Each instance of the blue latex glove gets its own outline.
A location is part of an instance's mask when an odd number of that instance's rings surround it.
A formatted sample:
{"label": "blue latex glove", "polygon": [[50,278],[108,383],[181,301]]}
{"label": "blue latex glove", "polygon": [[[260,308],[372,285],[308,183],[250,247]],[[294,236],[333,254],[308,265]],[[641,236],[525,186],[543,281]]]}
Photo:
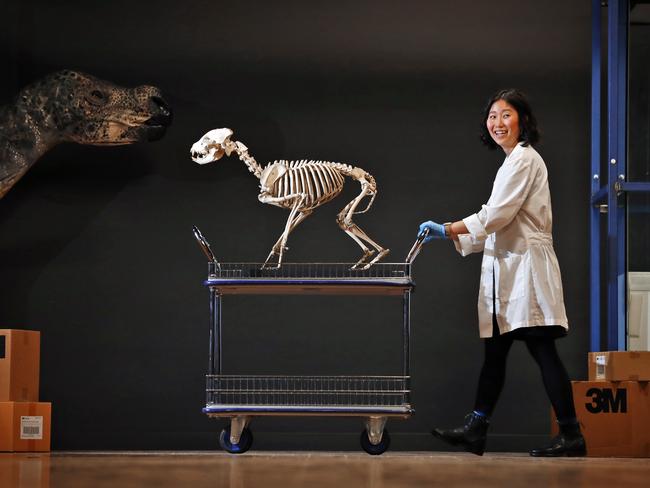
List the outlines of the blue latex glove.
{"label": "blue latex glove", "polygon": [[431,221],[426,221],[420,225],[418,235],[419,236],[427,229],[429,230],[429,234],[424,238],[424,244],[434,239],[447,239],[445,232],[444,225]]}

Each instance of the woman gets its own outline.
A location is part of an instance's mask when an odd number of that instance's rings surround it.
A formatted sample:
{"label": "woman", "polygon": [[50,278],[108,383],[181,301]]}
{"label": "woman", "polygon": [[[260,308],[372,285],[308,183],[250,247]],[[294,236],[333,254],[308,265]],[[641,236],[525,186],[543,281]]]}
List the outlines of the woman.
{"label": "woman", "polygon": [[514,340],[522,340],[541,369],[544,384],[559,423],[560,433],[549,445],[529,452],[533,456],[584,456],[587,450],[576,417],[570,381],[555,346],[555,340],[567,334],[568,324],[564,306],[559,266],[552,244],[552,210],[545,163],[532,146],[540,139],[536,121],[526,97],[518,90],[508,89],[497,93],[486,103],[480,139],[490,148],[502,147],[506,157],[496,176],[490,198],[479,212],[457,222],[441,224],[430,221],[421,224],[419,232],[430,231],[424,242],[434,239],[451,239],[462,256],[483,251],[483,256],[478,305],[480,337],[484,339],[485,355],[479,381],[474,410],[466,416],[464,425],[454,429],[434,429],[433,435],[475,454],[483,455],[489,420],[502,389],[505,377],[507,355]]}

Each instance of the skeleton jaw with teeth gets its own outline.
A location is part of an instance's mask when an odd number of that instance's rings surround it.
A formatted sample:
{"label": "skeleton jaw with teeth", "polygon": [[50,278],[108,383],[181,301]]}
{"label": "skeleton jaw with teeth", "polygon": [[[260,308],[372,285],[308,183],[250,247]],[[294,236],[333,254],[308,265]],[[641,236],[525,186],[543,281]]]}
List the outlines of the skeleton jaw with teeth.
{"label": "skeleton jaw with teeth", "polygon": [[205,164],[219,160],[225,153],[228,157],[236,146],[230,139],[233,134],[232,130],[225,128],[210,130],[198,141],[191,146],[191,157],[193,161],[199,164]]}

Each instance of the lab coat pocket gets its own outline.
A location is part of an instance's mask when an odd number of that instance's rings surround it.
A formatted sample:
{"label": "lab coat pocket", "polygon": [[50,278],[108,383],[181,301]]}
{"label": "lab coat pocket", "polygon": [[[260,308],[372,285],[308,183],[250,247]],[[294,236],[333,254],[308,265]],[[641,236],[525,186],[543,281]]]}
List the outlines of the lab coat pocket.
{"label": "lab coat pocket", "polygon": [[480,283],[479,298],[482,297],[488,301],[490,308],[494,295],[493,269],[494,263],[494,259],[488,255],[484,255],[482,262],[481,271]]}
{"label": "lab coat pocket", "polygon": [[516,254],[512,253],[507,256],[498,259],[498,291],[497,295],[500,301],[505,302],[509,302],[527,296],[528,284],[530,275],[529,268],[529,258],[528,254]]}
{"label": "lab coat pocket", "polygon": [[564,306],[562,283],[559,265],[555,254],[552,247],[539,246],[532,249],[536,265],[532,274],[535,297],[540,307],[546,316],[554,318],[560,318],[565,317]]}

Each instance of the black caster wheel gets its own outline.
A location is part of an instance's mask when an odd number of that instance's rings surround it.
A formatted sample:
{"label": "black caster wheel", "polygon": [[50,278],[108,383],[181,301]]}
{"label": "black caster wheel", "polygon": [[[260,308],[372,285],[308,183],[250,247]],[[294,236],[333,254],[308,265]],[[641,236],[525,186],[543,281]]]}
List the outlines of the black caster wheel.
{"label": "black caster wheel", "polygon": [[243,430],[238,444],[232,444],[230,440],[231,429],[229,425],[221,431],[219,438],[219,444],[227,452],[235,454],[240,454],[249,450],[253,442],[253,436],[251,432],[248,428],[244,428]]}
{"label": "black caster wheel", "polygon": [[379,455],[384,453],[388,448],[390,444],[390,437],[388,431],[384,429],[381,442],[377,445],[373,445],[370,441],[366,430],[362,431],[360,438],[361,447],[369,454],[374,455]]}

